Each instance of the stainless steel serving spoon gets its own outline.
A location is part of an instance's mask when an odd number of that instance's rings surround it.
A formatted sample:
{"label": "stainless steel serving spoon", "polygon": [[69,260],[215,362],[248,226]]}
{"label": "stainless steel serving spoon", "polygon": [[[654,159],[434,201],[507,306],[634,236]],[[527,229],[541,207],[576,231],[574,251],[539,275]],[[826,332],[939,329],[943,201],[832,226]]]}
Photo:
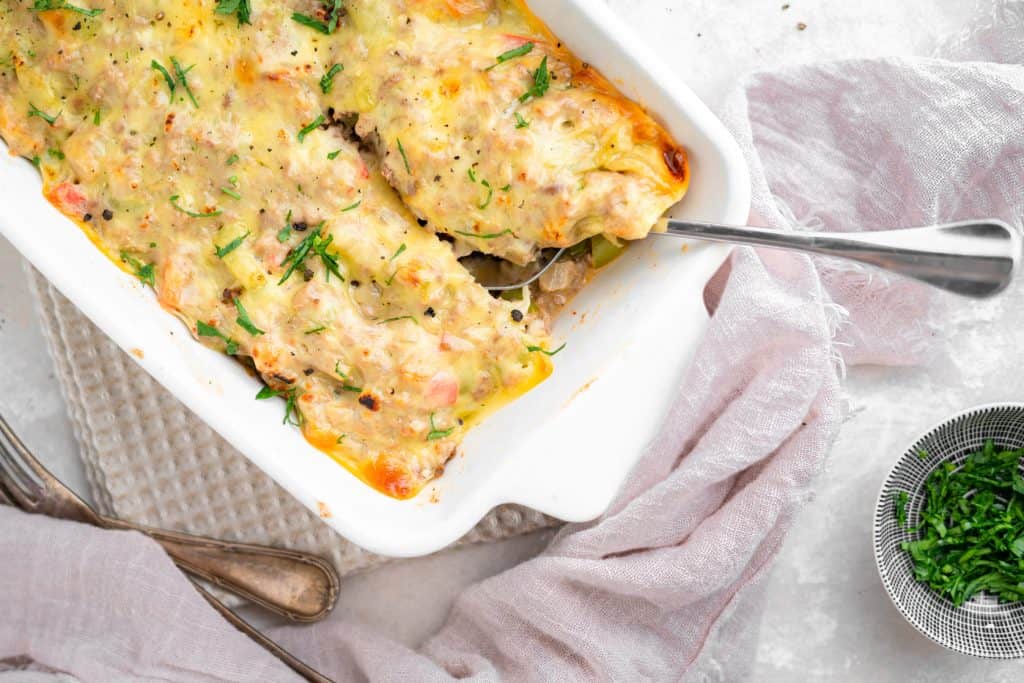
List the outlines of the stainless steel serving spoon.
{"label": "stainless steel serving spoon", "polygon": [[[666,231],[652,234],[683,237],[788,250],[852,260],[919,280],[944,290],[968,297],[984,298],[996,295],[1008,286],[1016,272],[1021,258],[1022,239],[1019,231],[995,218],[931,226],[883,231],[847,233],[806,232],[675,220],[669,220]],[[486,287],[494,291],[517,289],[533,282],[557,261],[565,250],[560,250],[531,278],[513,285]]]}

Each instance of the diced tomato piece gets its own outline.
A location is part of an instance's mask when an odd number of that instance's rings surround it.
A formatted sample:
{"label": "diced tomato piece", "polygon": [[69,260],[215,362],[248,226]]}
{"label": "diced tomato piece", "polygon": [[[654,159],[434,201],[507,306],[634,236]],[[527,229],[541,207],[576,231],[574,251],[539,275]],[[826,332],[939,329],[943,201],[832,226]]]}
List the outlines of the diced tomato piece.
{"label": "diced tomato piece", "polygon": [[453,374],[447,371],[441,371],[434,375],[428,383],[426,389],[426,394],[433,407],[438,407],[451,406],[455,404],[458,398],[459,392],[459,385]]}
{"label": "diced tomato piece", "polygon": [[529,42],[537,43],[541,42],[534,37],[517,34],[511,34],[507,33],[501,35],[506,38],[513,44],[513,47],[518,47]]}
{"label": "diced tomato piece", "polygon": [[64,182],[53,187],[49,194],[48,199],[58,207],[64,213],[77,216],[81,216],[85,211],[89,199],[81,192],[75,184],[68,182]]}

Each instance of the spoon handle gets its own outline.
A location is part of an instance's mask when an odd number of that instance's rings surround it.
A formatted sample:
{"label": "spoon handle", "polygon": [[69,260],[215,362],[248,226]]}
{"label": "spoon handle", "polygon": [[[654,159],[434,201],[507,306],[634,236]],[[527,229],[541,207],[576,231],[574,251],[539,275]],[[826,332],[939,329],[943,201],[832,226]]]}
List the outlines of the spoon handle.
{"label": "spoon handle", "polygon": [[103,516],[102,523],[108,528],[137,530],[156,540],[180,568],[291,620],[301,622],[312,622],[324,618],[334,606],[339,588],[339,579],[333,567],[324,560],[306,553],[273,547],[229,542],[147,527]]}
{"label": "spoon handle", "polygon": [[924,227],[870,232],[844,233],[805,232],[674,220],[668,221],[667,234],[694,238],[803,252],[853,260],[916,279],[957,294],[975,298],[993,297],[1007,287],[1012,280],[1021,257],[1021,236],[1018,230],[998,220],[984,219]]}

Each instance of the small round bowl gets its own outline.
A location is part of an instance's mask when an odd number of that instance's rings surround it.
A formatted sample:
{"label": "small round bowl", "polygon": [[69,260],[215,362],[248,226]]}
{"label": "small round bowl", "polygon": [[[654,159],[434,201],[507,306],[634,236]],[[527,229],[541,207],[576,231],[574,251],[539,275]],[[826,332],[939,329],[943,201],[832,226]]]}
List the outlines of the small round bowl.
{"label": "small round bowl", "polygon": [[[874,515],[874,550],[877,568],[888,595],[905,618],[924,635],[951,650],[979,657],[1008,659],[1024,657],[1024,602],[1000,603],[996,597],[981,593],[959,607],[915,580],[911,558],[901,547],[901,542],[915,540],[916,534],[900,527],[896,519],[894,497],[896,491],[905,491],[910,495],[906,506],[907,526],[912,528],[918,524],[920,511],[924,502],[924,484],[929,474],[944,462],[962,463],[968,455],[982,448],[986,440],[991,440],[998,446],[1016,449],[1024,448],[1024,404],[992,404],[969,409],[935,426],[913,442],[903,453],[881,488]],[[922,450],[928,454],[926,458],[919,457]]]}

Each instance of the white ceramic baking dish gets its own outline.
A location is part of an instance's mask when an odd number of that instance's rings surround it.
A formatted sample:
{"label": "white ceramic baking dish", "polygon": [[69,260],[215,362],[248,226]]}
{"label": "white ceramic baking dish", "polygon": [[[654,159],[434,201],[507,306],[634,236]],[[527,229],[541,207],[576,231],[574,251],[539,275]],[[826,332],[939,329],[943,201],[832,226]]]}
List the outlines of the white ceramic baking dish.
{"label": "white ceramic baking dish", "polygon": [[[0,159],[0,230],[30,262],[147,371],[272,478],[346,538],[371,551],[394,556],[416,556],[440,549],[468,531],[490,508],[503,503],[519,503],[568,521],[585,521],[602,514],[658,428],[707,322],[701,291],[729,252],[727,246],[684,246],[672,238],[653,238],[633,247],[594,281],[555,324],[555,337],[568,347],[556,357],[556,371],[546,382],[472,431],[443,476],[411,501],[397,501],[377,493],[325,455],[309,446],[296,429],[281,425],[281,405],[253,399],[260,385],[232,360],[193,341],[182,324],[159,307],[152,293],[112,265],[76,227],[42,198],[37,172],[28,162],[3,155]],[[595,65],[627,94],[647,106],[688,149],[693,171],[691,189],[674,216],[743,223],[749,210],[749,177],[736,143],[709,110],[596,0],[536,0],[532,9],[583,59]]]}

